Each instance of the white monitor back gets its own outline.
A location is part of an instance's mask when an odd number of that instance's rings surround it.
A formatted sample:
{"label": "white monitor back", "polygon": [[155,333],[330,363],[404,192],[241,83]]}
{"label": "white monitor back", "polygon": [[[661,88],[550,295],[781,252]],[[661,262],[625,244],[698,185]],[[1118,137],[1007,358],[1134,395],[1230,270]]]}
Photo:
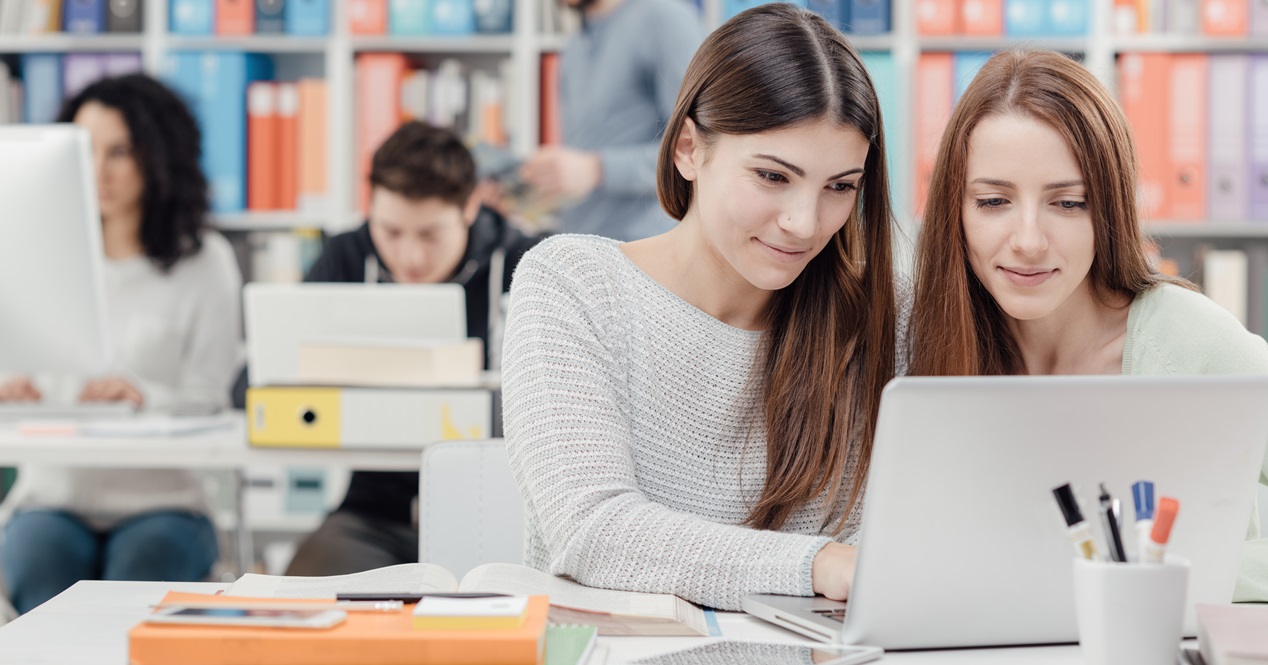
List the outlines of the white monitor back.
{"label": "white monitor back", "polygon": [[[1051,490],[1071,482],[1089,520],[1097,486],[1102,482],[1123,505],[1122,520],[1134,522],[1130,486],[1138,480],[1153,480],[1156,496],[1174,496],[1182,504],[1167,551],[1192,561],[1185,630],[1194,635],[1194,603],[1228,603],[1232,597],[1268,437],[1268,377],[979,377],[971,378],[902,378],[889,383],[882,401],[865,502],[858,565],[843,639],[895,649],[1077,642],[1072,585],[1073,548]],[[1123,535],[1133,553],[1136,534],[1130,526]]]}
{"label": "white monitor back", "polygon": [[0,126],[0,273],[0,373],[27,373],[43,371],[66,371],[87,374],[99,373],[107,369],[111,347],[102,273],[103,253],[95,175],[88,134],[80,127],[63,125]]}
{"label": "white monitor back", "polygon": [[293,385],[298,382],[298,350],[301,344],[336,339],[394,339],[458,341],[466,338],[465,292],[461,286],[453,284],[345,284],[323,283],[284,284],[249,283],[244,290],[245,319],[250,382],[252,386]]}

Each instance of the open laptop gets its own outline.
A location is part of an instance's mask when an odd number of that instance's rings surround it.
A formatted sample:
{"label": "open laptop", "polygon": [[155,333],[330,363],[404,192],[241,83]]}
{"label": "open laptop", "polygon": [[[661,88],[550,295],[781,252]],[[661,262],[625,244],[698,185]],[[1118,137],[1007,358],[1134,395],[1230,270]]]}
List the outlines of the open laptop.
{"label": "open laptop", "polygon": [[[1088,516],[1099,482],[1123,502],[1122,521],[1134,522],[1130,486],[1138,480],[1154,481],[1156,496],[1174,496],[1182,504],[1167,552],[1191,560],[1185,634],[1197,634],[1193,604],[1230,602],[1268,439],[1268,377],[966,377],[962,378],[899,378],[889,384],[883,395],[864,509],[856,574],[849,604],[819,598],[755,595],[744,598],[744,611],[818,640],[905,649],[1078,642],[1071,577],[1074,552],[1051,489],[1072,482]],[[1129,553],[1135,551],[1134,529],[1123,529]]]}

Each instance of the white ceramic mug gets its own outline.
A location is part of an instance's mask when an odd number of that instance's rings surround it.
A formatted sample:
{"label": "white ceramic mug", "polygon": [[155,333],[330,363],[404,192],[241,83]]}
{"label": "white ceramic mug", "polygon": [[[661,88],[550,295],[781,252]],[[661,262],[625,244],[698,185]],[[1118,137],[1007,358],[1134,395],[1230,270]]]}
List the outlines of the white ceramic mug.
{"label": "white ceramic mug", "polygon": [[1076,613],[1083,661],[1090,665],[1174,665],[1181,640],[1190,562],[1178,557],[1168,556],[1163,564],[1119,563],[1075,559],[1073,571]]}

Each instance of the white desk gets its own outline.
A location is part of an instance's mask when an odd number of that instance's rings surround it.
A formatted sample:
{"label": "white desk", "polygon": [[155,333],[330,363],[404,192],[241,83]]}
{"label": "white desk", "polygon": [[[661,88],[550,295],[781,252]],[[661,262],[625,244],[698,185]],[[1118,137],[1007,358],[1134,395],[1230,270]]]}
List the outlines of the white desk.
{"label": "white desk", "polygon": [[393,450],[271,448],[254,448],[247,445],[245,414],[240,410],[221,415],[226,428],[198,434],[164,437],[101,437],[22,435],[13,423],[0,424],[0,465],[41,464],[102,468],[230,469],[235,471],[238,484],[234,506],[238,573],[249,571],[253,556],[251,540],[242,511],[243,470],[256,465],[294,466],[332,466],[379,471],[418,471],[422,448]]}
{"label": "white desk", "polygon": [[[127,661],[127,632],[149,612],[148,606],[157,603],[168,590],[212,593],[226,585],[209,583],[174,584],[154,582],[120,582],[82,581],[35,610],[0,628],[0,660],[7,665],[124,665]],[[880,662],[901,665],[1074,665],[1081,663],[1078,646],[1059,647],[962,650],[935,652],[888,653]],[[637,659],[692,646],[710,638],[599,638],[608,648],[607,665],[618,665]],[[762,641],[799,642],[798,636],[742,614],[719,614],[719,623],[725,638]]]}

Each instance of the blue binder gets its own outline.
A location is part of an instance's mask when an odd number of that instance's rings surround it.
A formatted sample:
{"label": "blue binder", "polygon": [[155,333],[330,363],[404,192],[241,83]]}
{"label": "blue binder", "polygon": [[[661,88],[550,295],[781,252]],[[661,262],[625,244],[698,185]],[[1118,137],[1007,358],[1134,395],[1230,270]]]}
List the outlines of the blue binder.
{"label": "blue binder", "polygon": [[819,14],[831,25],[839,30],[847,31],[848,22],[843,16],[843,10],[848,10],[850,0],[807,0],[807,8]]}
{"label": "blue binder", "polygon": [[281,34],[285,32],[285,15],[289,12],[291,1],[287,0],[255,0],[255,34]]}
{"label": "blue binder", "polygon": [[1085,36],[1088,32],[1088,22],[1089,4],[1088,0],[1048,0],[1047,14],[1050,28],[1049,35],[1060,37],[1078,37]]}
{"label": "blue binder", "polygon": [[1045,0],[1005,0],[1005,32],[1008,36],[1021,37],[1038,37],[1047,36],[1046,24],[1047,20],[1047,5]]}
{"label": "blue binder", "polygon": [[477,32],[484,34],[502,34],[512,32],[514,8],[514,0],[473,0]]}
{"label": "blue binder", "polygon": [[429,23],[430,13],[428,3],[424,0],[389,0],[388,32],[393,35],[414,36],[421,36],[429,34]]}
{"label": "blue binder", "polygon": [[301,36],[326,36],[329,32],[331,8],[329,0],[287,0],[286,21],[286,32],[292,35]]}
{"label": "blue binder", "polygon": [[211,35],[214,31],[214,0],[172,0],[170,7],[170,29],[173,34],[186,35]]}
{"label": "blue binder", "polygon": [[104,0],[64,0],[63,11],[63,29],[66,33],[83,34],[95,34],[105,32],[106,6]]}
{"label": "blue binder", "polygon": [[[745,10],[762,4],[766,4],[769,0],[723,0],[723,20],[727,20],[731,18]],[[807,7],[807,0],[794,0],[789,3],[803,8]]]}
{"label": "blue binder", "polygon": [[867,35],[882,34],[891,32],[891,9],[890,0],[850,0],[850,12],[851,30],[853,34]]}
{"label": "blue binder", "polygon": [[47,124],[55,121],[63,100],[62,94],[63,82],[61,56],[57,54],[26,54],[21,56],[21,67],[24,86],[24,121],[33,124]]}
{"label": "blue binder", "polygon": [[906,140],[909,132],[903,131],[899,114],[898,93],[901,86],[894,57],[890,52],[863,52],[861,57],[875,87],[881,108],[886,144],[887,167],[890,184],[891,204],[897,214],[900,202],[910,200],[908,194],[908,177],[911,167],[906,158],[908,153]]}
{"label": "blue binder", "polygon": [[430,0],[430,22],[431,34],[442,36],[462,36],[475,34],[475,11],[471,0]]}
{"label": "blue binder", "polygon": [[957,102],[984,64],[992,57],[993,53],[973,52],[959,52],[954,54],[953,61],[954,82],[953,95],[953,105]]}

